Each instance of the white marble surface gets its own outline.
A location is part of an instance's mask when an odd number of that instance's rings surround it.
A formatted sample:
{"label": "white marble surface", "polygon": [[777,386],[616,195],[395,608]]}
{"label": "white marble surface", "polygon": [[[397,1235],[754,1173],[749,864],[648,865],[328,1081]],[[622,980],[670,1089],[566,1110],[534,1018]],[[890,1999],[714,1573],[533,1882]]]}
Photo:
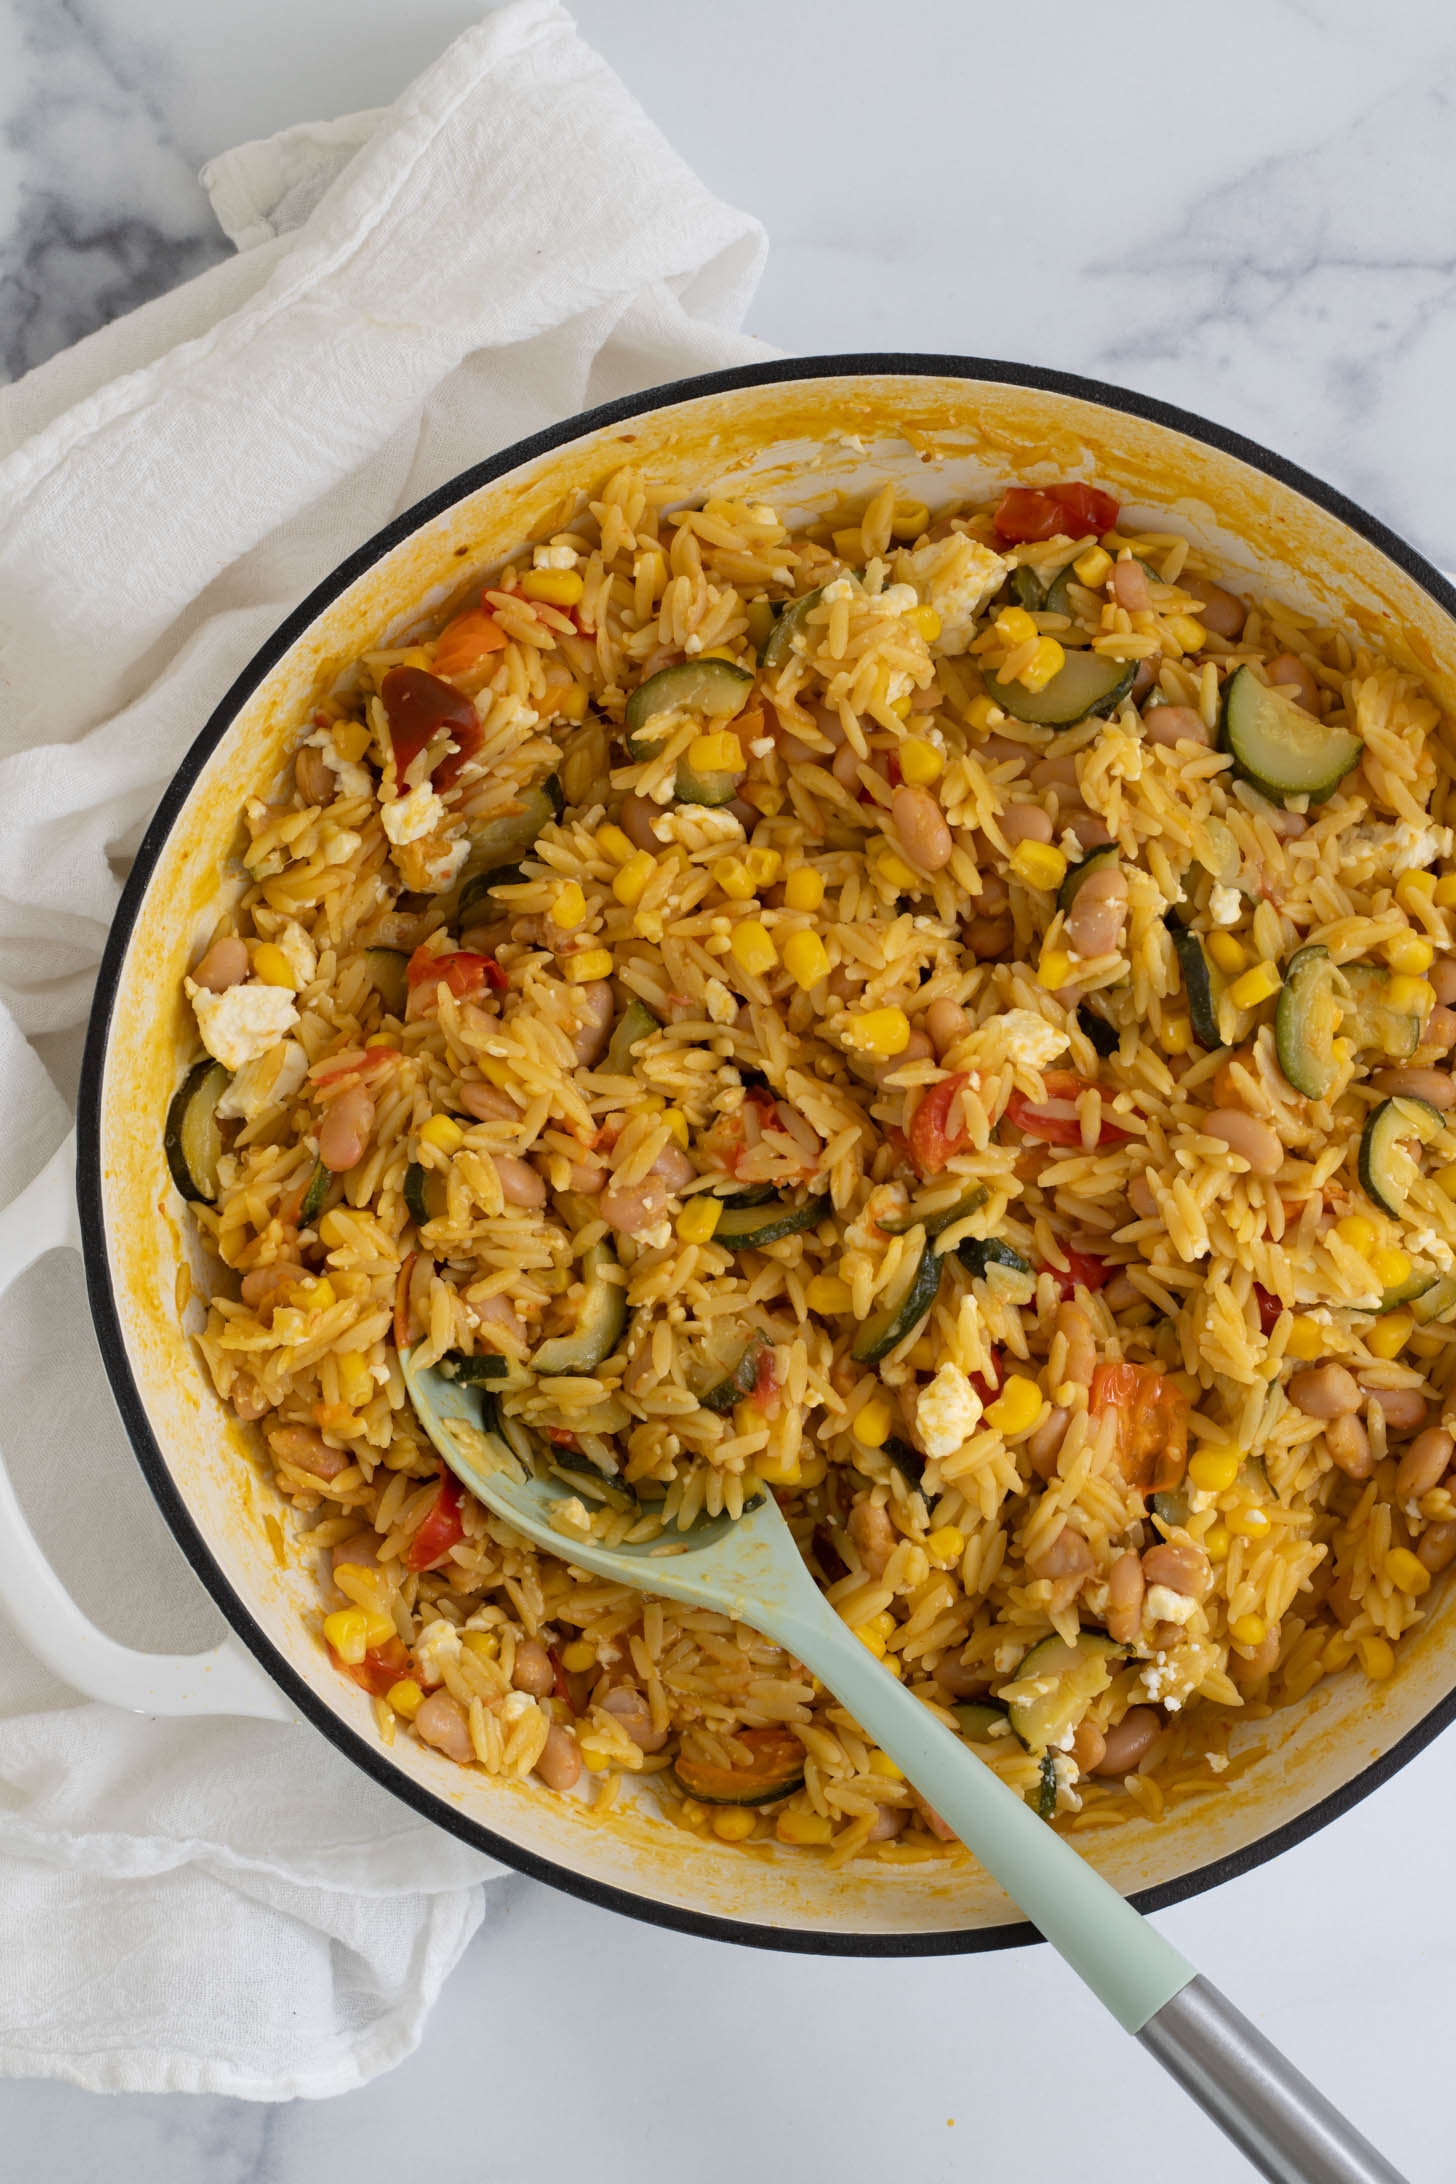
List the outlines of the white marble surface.
{"label": "white marble surface", "polygon": [[[582,24],[711,184],[765,218],[774,249],[751,325],[785,349],[925,348],[1030,359],[1123,380],[1239,426],[1339,483],[1448,566],[1456,562],[1448,404],[1456,373],[1456,25],[1444,0],[1372,10],[1360,0],[1228,0],[1216,11],[1129,0],[1110,10],[1048,0],[1034,12],[947,0],[841,0],[836,8],[747,0],[714,10],[673,0],[579,0]],[[608,2184],[737,2183],[751,2163],[802,2176],[1008,2179],[1070,2168],[1093,2184],[1177,2175],[1191,2184],[1240,2177],[1243,2166],[1039,1950],[961,1961],[834,1964],[751,1954],[657,1933],[513,1881],[450,1987],[419,2054],[386,2081],[327,2106],[266,2109],[218,2100],[94,2098],[52,2085],[0,2086],[4,2171],[50,2184],[300,2184],[342,2176],[357,2184],[423,2171],[441,2184],[541,2184],[588,2160]],[[477,12],[466,0],[28,0],[0,0],[0,365],[15,373],[223,254],[193,174],[212,151],[294,120],[382,102]],[[1172,1935],[1418,2179],[1456,2178],[1446,2073],[1428,2066],[1451,2044],[1456,1871],[1448,1846],[1456,1755],[1447,1740],[1313,1843],[1164,1919]]]}

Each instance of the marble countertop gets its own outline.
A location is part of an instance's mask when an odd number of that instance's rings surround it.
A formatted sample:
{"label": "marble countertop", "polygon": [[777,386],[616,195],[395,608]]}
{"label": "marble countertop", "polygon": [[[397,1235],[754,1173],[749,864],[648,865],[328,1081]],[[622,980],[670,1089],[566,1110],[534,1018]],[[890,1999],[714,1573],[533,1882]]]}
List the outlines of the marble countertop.
{"label": "marble countertop", "polygon": [[[1448,566],[1456,564],[1456,521],[1445,406],[1456,377],[1456,27],[1443,0],[1372,12],[1361,0],[1229,0],[1216,12],[1126,0],[1114,11],[1049,0],[1035,14],[936,0],[794,8],[759,0],[711,11],[672,0],[577,0],[581,24],[712,187],[763,217],[774,247],[750,327],[788,350],[939,349],[1037,361],[1126,382],[1235,426],[1326,476]],[[807,2177],[1015,2178],[1069,2165],[1091,2184],[1167,2175],[1206,2184],[1248,2172],[1139,2051],[1112,2030],[1044,1948],[959,1960],[847,1963],[754,1954],[656,1932],[516,1880],[505,1885],[413,2058],[383,2082],[328,2104],[280,2109],[187,2097],[100,2099],[54,2085],[0,2085],[0,2126],[14,2171],[47,2184],[310,2184],[321,2175],[370,2184],[424,2167],[437,2184],[537,2184],[587,2160],[606,2184],[737,2184],[749,2158]],[[213,151],[295,121],[384,102],[478,12],[467,0],[290,0],[0,0],[0,366],[13,375],[226,254],[194,174]],[[1414,2064],[1450,2043],[1456,1885],[1447,1818],[1456,1789],[1456,1748],[1446,1739],[1311,1843],[1162,1919],[1167,1932],[1417,2180],[1456,2176],[1443,2074]]]}

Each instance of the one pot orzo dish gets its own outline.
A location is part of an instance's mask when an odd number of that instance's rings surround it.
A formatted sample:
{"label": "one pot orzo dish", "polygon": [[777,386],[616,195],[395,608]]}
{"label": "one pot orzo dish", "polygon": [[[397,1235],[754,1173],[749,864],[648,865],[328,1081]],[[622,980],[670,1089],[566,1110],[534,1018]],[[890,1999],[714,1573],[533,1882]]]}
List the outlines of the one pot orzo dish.
{"label": "one pot orzo dish", "polygon": [[244,887],[184,982],[204,1051],[171,1104],[166,1149],[213,1259],[201,1346],[219,1393],[256,1431],[299,1550],[317,1558],[319,1643],[373,1698],[380,1732],[602,1804],[643,1775],[676,1825],[842,1859],[950,1856],[941,1822],[798,1662],[747,1628],[608,1585],[530,1547],[446,1475],[408,1405],[399,1350],[473,1380],[520,1447],[568,1483],[580,1526],[642,1538],[772,1491],[817,1582],[873,1654],[1044,1812],[1076,1830],[1143,1813],[1228,1778],[1232,1727],[1266,1721],[1230,1770],[1279,1737],[1278,1709],[1332,1674],[1383,1680],[1456,1548],[1449,1320],[1456,1314],[1456,959],[1450,744],[1400,630],[1321,626],[1084,483],[1011,487],[991,505],[911,506],[892,489],[796,531],[761,503],[680,505],[624,470],[413,644],[365,654],[303,728],[289,780],[245,810]]}

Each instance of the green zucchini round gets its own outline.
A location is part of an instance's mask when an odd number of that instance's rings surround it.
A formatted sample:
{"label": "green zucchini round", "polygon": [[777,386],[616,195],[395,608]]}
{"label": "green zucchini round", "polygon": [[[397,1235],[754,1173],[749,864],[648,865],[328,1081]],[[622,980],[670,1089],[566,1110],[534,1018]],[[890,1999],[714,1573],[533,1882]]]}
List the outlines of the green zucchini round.
{"label": "green zucchini round", "polygon": [[823,587],[819,587],[789,603],[778,616],[774,627],[763,645],[761,656],[763,665],[770,670],[779,670],[794,657],[794,637],[803,630],[810,610],[821,600]]}
{"label": "green zucchini round", "polygon": [[213,1203],[218,1195],[218,1167],[224,1148],[216,1109],[232,1078],[221,1062],[206,1056],[191,1069],[171,1101],[164,1124],[164,1152],[174,1181],[185,1199]]}
{"label": "green zucchini round", "polygon": [[1326,800],[1359,761],[1364,749],[1362,739],[1347,730],[1328,725],[1259,679],[1249,664],[1237,668],[1223,689],[1220,747],[1232,755],[1236,773],[1273,802],[1301,794],[1316,804]]}
{"label": "green zucchini round", "polygon": [[1130,694],[1139,663],[1121,663],[1087,651],[1068,652],[1064,665],[1039,692],[1031,692],[1018,682],[1004,682],[990,673],[983,676],[986,693],[1005,713],[1028,724],[1066,728],[1091,715],[1106,715]]}
{"label": "green zucchini round", "polygon": [[1281,1071],[1294,1090],[1317,1101],[1326,1098],[1337,1080],[1339,1067],[1333,1044],[1342,1016],[1338,990],[1338,972],[1326,948],[1317,944],[1300,948],[1288,961],[1275,1015],[1275,1045]]}
{"label": "green zucchini round", "polygon": [[731,719],[744,708],[755,678],[748,670],[723,659],[689,660],[663,669],[639,685],[627,700],[624,723],[629,754],[638,761],[653,755],[659,739],[645,736],[643,732],[653,719],[670,712],[692,713],[719,720]]}
{"label": "green zucchini round", "polygon": [[1361,1186],[1374,1203],[1398,1220],[1404,1216],[1409,1179],[1401,1173],[1411,1165],[1410,1156],[1399,1149],[1412,1136],[1426,1143],[1443,1127],[1443,1117],[1430,1103],[1416,1098],[1396,1097],[1383,1100],[1369,1113],[1363,1129],[1358,1154],[1358,1173]]}
{"label": "green zucchini round", "polygon": [[908,1270],[897,1280],[893,1294],[862,1326],[849,1354],[856,1363],[876,1363],[902,1342],[929,1313],[937,1298],[943,1265],[928,1237]]}

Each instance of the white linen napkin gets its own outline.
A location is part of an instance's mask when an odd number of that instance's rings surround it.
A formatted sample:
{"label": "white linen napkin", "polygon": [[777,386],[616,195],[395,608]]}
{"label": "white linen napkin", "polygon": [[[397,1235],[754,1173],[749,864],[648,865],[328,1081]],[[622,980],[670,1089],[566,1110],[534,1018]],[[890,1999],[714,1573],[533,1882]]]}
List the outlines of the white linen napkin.
{"label": "white linen napkin", "polygon": [[[9,1127],[0,1137],[0,1203],[19,1191],[64,1133],[65,1104],[31,1039],[63,1070],[73,1052],[126,859],[166,780],[219,696],[278,621],[351,547],[447,477],[541,425],[636,387],[769,353],[737,331],[764,260],[762,230],[706,193],[552,0],[517,0],[465,35],[391,108],[241,146],[203,175],[238,257],[89,339],[0,395],[0,642],[5,692],[0,741],[0,1065]],[[56,2077],[97,2089],[206,2091],[275,2099],[347,2090],[403,2057],[482,1914],[485,1882],[499,1870],[397,1805],[305,1726],[141,1719],[67,1694],[0,1626],[0,2073]],[[77,1263],[53,1256],[15,1288],[0,1323],[0,1417],[17,1486],[55,1563],[97,1622],[127,1643],[174,1651],[213,1642],[218,1619],[154,1511],[123,1439],[95,1353]]]}

